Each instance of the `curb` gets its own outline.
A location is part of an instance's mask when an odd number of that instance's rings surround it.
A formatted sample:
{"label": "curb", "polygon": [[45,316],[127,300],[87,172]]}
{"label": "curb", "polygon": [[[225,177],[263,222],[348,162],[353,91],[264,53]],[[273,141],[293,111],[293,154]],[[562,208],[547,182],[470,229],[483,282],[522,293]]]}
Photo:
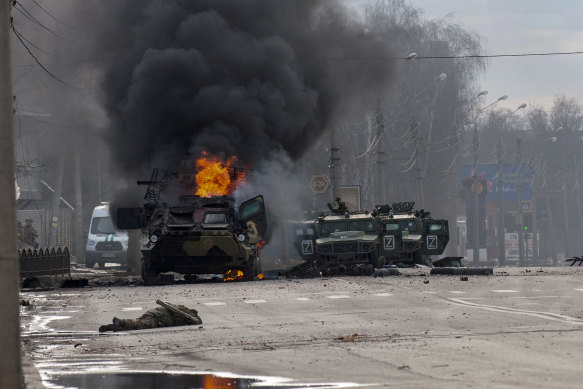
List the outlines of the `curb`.
{"label": "curb", "polygon": [[493,275],[493,268],[484,267],[480,268],[462,268],[446,267],[441,268],[432,268],[430,272],[431,275]]}

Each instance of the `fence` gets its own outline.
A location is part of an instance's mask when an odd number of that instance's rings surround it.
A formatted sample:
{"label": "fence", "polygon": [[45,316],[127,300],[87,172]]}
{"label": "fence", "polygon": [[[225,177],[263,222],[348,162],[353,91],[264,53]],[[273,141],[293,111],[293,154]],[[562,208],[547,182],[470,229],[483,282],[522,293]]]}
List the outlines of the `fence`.
{"label": "fence", "polygon": [[70,254],[67,247],[56,247],[58,248],[36,249],[23,249],[19,250],[20,266],[20,277],[23,278],[48,275],[63,275],[68,274],[70,277]]}

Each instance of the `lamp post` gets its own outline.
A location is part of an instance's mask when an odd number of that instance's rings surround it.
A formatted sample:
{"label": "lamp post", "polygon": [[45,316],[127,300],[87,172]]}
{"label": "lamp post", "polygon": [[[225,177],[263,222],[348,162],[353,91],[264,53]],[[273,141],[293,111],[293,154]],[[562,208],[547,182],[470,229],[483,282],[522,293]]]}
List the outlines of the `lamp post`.
{"label": "lamp post", "polygon": [[417,98],[431,87],[439,82],[445,81],[447,77],[447,73],[442,73],[437,76],[426,86],[413,97],[411,105],[412,109],[412,114],[411,127],[413,132],[414,146],[415,144],[414,153],[414,160],[413,165],[415,165],[414,172],[414,177],[416,181],[416,198],[420,207],[424,206],[424,197],[423,178],[420,160],[420,147],[421,139],[418,124],[415,119],[415,104]]}
{"label": "lamp post", "polygon": [[474,135],[472,144],[474,155],[474,160],[472,176],[472,184],[471,188],[472,194],[472,219],[473,261],[474,265],[479,265],[479,255],[480,239],[479,235],[480,229],[479,194],[484,190],[485,190],[479,182],[477,171],[478,167],[479,153],[479,140],[477,126],[477,121],[482,112],[488,108],[499,102],[508,99],[507,95],[502,96],[479,111],[473,121],[474,129]]}
{"label": "lamp post", "polygon": [[[453,168],[451,174],[453,183],[451,185],[452,190],[449,219],[450,221],[450,243],[448,246],[448,251],[450,256],[458,256],[458,243],[459,245],[457,229],[457,197],[459,178],[457,172],[460,170]],[[452,168],[453,165],[458,166],[459,162],[455,163],[458,161],[459,153],[459,138],[457,120],[457,114],[459,106],[458,104],[454,109],[453,132],[452,136],[453,142],[454,158],[448,170]],[[483,90],[465,103],[468,104],[474,101],[480,97],[488,94],[488,90]]]}
{"label": "lamp post", "polygon": [[[503,162],[503,150],[502,137],[500,133],[498,140],[497,151],[498,173],[497,171],[498,191],[498,237],[499,259],[499,265],[502,266],[505,264],[505,240],[504,217],[504,205]],[[513,111],[505,118],[504,125],[505,126],[508,119],[510,117],[519,110],[526,108],[527,104],[523,103]]]}

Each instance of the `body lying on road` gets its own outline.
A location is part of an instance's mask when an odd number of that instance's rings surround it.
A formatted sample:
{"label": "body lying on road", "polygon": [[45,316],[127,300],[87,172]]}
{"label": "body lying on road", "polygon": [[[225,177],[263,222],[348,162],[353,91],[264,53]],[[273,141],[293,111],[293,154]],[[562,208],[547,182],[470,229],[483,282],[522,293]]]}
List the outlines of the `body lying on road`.
{"label": "body lying on road", "polygon": [[203,323],[195,309],[190,309],[182,305],[174,305],[159,300],[155,301],[162,306],[149,310],[137,319],[120,319],[114,316],[112,324],[104,325],[100,326],[99,332],[133,330],[145,329],[163,327],[190,325],[199,325]]}

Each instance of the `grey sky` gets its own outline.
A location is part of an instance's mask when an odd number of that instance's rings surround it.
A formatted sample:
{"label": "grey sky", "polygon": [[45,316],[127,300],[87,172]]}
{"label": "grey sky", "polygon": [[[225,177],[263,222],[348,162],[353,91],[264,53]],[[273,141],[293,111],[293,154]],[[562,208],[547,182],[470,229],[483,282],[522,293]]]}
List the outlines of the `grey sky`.
{"label": "grey sky", "polygon": [[[425,18],[442,18],[447,16],[449,21],[460,25],[465,29],[479,34],[483,48],[487,54],[504,54],[546,52],[583,51],[583,1],[576,0],[409,0],[410,5],[424,10]],[[499,104],[512,110],[522,103],[542,105],[547,111],[551,107],[555,95],[564,95],[576,98],[579,102],[583,102],[583,54],[562,56],[506,58],[491,58],[486,73],[482,79],[482,88],[489,91],[486,101],[490,102],[505,94],[509,96],[508,101]],[[405,56],[409,53],[401,53]]]}

